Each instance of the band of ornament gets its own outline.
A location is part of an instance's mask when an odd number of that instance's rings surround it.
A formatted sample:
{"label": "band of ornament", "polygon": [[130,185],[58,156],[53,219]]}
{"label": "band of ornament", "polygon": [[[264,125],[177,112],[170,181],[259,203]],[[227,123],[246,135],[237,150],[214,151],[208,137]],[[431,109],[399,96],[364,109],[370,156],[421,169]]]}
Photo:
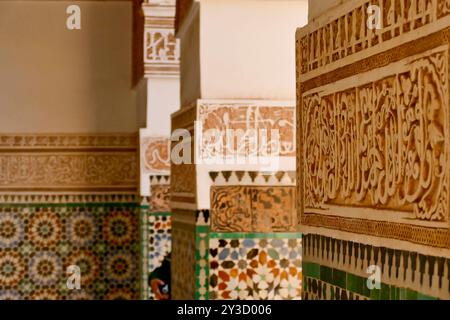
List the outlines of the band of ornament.
{"label": "band of ornament", "polygon": [[0,190],[2,194],[16,194],[20,193],[35,194],[40,192],[44,194],[92,194],[97,193],[118,194],[132,194],[136,192],[138,175],[137,135],[122,134],[110,135],[86,135],[82,134],[66,135],[47,135],[33,134],[17,135],[0,135]]}
{"label": "band of ornament", "polygon": [[12,149],[16,150],[23,149],[97,149],[112,148],[110,149],[122,148],[129,149],[136,148],[138,144],[138,138],[137,134],[8,134],[0,133],[0,152],[6,149]]}
{"label": "band of ornament", "polygon": [[[321,31],[317,31],[314,26],[304,28],[297,34],[298,92],[298,144],[301,148],[297,152],[299,207],[302,224],[401,240],[437,247],[450,248],[449,225],[450,134],[449,115],[449,29],[444,20],[450,11],[450,2],[437,0],[396,2],[395,1],[370,1],[380,5],[383,13],[384,28],[378,31],[377,40],[387,44],[371,43],[385,52],[370,51],[367,43],[358,49],[365,57],[361,60],[344,60],[345,56],[355,53],[347,47],[358,38],[358,24],[367,3],[362,1],[349,1],[347,5],[363,4],[355,11],[349,11]],[[407,38],[405,34],[427,25],[436,32],[423,36],[419,33],[406,44],[399,39]],[[328,44],[340,49],[339,54],[327,59]],[[340,68],[329,69],[326,65],[342,58]],[[327,43],[327,32],[340,31],[333,35],[333,44]],[[315,77],[302,77],[300,73],[313,72]],[[393,37],[398,37],[397,48],[389,41]],[[309,40],[316,44],[315,49],[306,44]],[[352,26],[346,33],[342,32],[345,25]]]}
{"label": "band of ornament", "polygon": [[170,139],[165,137],[142,137],[141,140],[142,159],[144,170],[143,168],[143,173],[147,174],[156,175],[168,175],[170,171]]}
{"label": "band of ornament", "polygon": [[[319,69],[351,56],[369,50],[375,50],[390,42],[392,44],[393,40],[403,42],[399,39],[418,34],[418,30],[433,25],[437,26],[439,22],[450,15],[450,0],[416,0],[402,1],[380,0],[351,0],[339,6],[308,24],[307,26],[299,30],[298,38],[301,54],[301,67],[299,72],[303,74]],[[370,6],[377,6],[380,10],[380,28],[368,28],[367,23],[371,21],[372,10],[368,10]]]}
{"label": "band of ornament", "polygon": [[243,185],[250,186],[248,185],[263,186],[296,186],[296,175],[295,171],[262,172],[258,171],[211,171],[209,174],[214,186],[230,186]]}
{"label": "band of ornament", "polygon": [[26,192],[28,193],[0,193],[0,203],[9,205],[14,204],[20,205],[21,204],[76,204],[97,203],[101,204],[108,203],[119,203],[121,204],[126,203],[135,204],[140,203],[144,205],[149,203],[149,199],[144,197],[140,197],[134,192],[123,193],[115,192],[114,194],[100,193],[91,193],[87,194],[75,193],[60,193],[44,194],[41,192],[32,193]]}

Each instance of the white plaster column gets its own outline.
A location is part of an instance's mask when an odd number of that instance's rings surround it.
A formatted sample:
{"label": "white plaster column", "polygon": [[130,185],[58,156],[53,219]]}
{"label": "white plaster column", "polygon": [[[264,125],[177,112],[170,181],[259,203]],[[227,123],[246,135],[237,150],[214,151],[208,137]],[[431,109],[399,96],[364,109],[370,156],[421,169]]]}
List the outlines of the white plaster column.
{"label": "white plaster column", "polygon": [[[266,128],[284,130],[289,133],[281,137],[281,142],[286,148],[276,155],[280,159],[277,168],[265,169],[259,160],[257,164],[247,163],[240,164],[232,163],[209,165],[195,164],[195,176],[190,176],[198,186],[194,193],[181,189],[173,195],[172,207],[182,209],[188,208],[203,209],[210,209],[209,189],[211,182],[208,172],[221,170],[268,171],[295,171],[295,151],[291,152],[289,144],[295,149],[295,42],[295,29],[307,23],[308,2],[304,0],[197,0],[195,1],[180,1],[179,7],[184,11],[178,12],[177,36],[181,41],[181,109],[172,115],[173,129],[177,129],[177,119],[185,118],[189,114],[197,113],[194,117],[197,122],[211,129],[212,119],[216,118],[216,130],[241,128],[245,130]],[[193,200],[186,202],[181,200],[189,197]],[[195,132],[197,141],[200,133]],[[226,113],[229,121],[225,123]],[[192,130],[193,123],[188,126]],[[249,154],[240,154],[244,157]]]}
{"label": "white plaster column", "polygon": [[151,196],[150,180],[151,176],[169,175],[170,171],[169,152],[170,122],[170,114],[179,108],[179,46],[174,33],[175,7],[175,0],[148,0],[141,5],[145,17],[144,44],[144,74],[146,82],[147,90],[146,127],[140,130],[141,152],[141,174],[140,191],[142,196]]}

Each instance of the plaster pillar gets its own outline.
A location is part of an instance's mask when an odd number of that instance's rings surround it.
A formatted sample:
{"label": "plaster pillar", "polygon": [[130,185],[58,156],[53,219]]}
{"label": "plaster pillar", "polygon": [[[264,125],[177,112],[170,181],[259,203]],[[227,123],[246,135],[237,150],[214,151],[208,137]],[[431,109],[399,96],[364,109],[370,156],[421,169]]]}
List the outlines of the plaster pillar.
{"label": "plaster pillar", "polygon": [[[329,1],[326,10],[319,10],[305,27],[298,30],[296,38],[297,56],[297,110],[298,207],[301,230],[304,234],[304,299],[449,299],[450,245],[448,186],[449,180],[449,56],[450,2],[442,0],[389,1],[385,0],[349,0],[345,1]],[[376,281],[377,285],[368,285],[368,279]]]}
{"label": "plaster pillar", "polygon": [[160,266],[165,256],[171,252],[171,215],[169,206],[170,162],[169,158],[170,146],[170,114],[179,108],[179,42],[175,37],[174,25],[175,21],[175,1],[167,0],[147,0],[142,5],[142,12],[145,22],[143,36],[144,46],[144,77],[147,89],[146,128],[140,129],[140,195],[149,198],[148,203],[142,204],[142,223],[143,273],[142,277],[143,285],[143,299],[152,299],[153,295],[148,286],[148,275],[156,268]]}
{"label": "plaster pillar", "polygon": [[[172,160],[171,191],[171,207],[173,214],[172,293],[174,299],[264,299],[271,298],[292,299],[299,298],[301,285],[301,236],[297,231],[295,203],[295,48],[293,42],[296,28],[307,22],[307,1],[258,1],[200,0],[196,1],[178,1],[177,6],[177,36],[181,42],[181,55],[180,75],[181,83],[180,110],[172,114],[172,131],[178,130],[179,138],[172,140],[172,152],[178,152],[186,141],[184,152],[179,154],[191,159],[181,163]],[[192,141],[183,140],[183,132],[191,137]],[[295,271],[290,275],[286,274],[288,269]]]}

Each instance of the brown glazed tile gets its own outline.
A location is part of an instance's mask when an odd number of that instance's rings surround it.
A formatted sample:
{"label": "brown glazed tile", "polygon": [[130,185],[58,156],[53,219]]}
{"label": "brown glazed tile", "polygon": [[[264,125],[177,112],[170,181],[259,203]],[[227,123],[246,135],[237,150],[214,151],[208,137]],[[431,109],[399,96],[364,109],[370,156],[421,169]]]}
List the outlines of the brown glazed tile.
{"label": "brown glazed tile", "polygon": [[296,230],[297,221],[295,207],[295,187],[256,187],[252,189],[252,211],[253,221],[252,228],[254,232],[291,232]]}
{"label": "brown glazed tile", "polygon": [[212,187],[211,192],[211,227],[213,232],[292,232],[296,231],[297,219],[295,207],[295,187],[286,186],[280,187],[225,186],[227,187]]}
{"label": "brown glazed tile", "polygon": [[215,232],[250,232],[252,227],[251,204],[251,191],[249,187],[236,186],[226,187],[211,187],[211,230]]}

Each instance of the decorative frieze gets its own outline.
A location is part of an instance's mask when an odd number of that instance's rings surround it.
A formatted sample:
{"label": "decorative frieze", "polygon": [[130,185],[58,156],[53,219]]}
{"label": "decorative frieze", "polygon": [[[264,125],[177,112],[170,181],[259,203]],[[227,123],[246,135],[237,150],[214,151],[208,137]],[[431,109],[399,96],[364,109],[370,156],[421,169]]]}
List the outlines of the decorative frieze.
{"label": "decorative frieze", "polygon": [[[267,178],[264,173],[258,175],[258,171],[270,171],[277,176],[279,169],[288,170],[293,170],[295,166],[295,111],[290,102],[260,101],[199,100],[193,104],[182,109],[172,115],[172,128],[175,133],[177,129],[183,130],[187,137],[181,135],[171,143],[172,153],[179,155],[181,149],[189,151],[188,147],[182,149],[181,142],[191,147],[190,156],[183,152],[183,160],[189,161],[180,164],[172,163],[172,201],[174,205],[179,206],[183,203],[198,206],[198,208],[210,208],[210,186],[204,183],[212,183],[208,176],[213,177],[219,167],[223,172],[231,169],[239,174],[246,170],[250,175],[256,173],[258,180]],[[197,190],[196,185],[201,179],[202,183],[202,190]],[[275,184],[286,183],[279,181]],[[282,179],[289,180],[289,176]]]}
{"label": "decorative frieze", "polygon": [[166,174],[170,172],[170,141],[168,138],[148,137],[143,137],[141,140],[141,148],[143,156],[144,173],[148,173],[153,175],[158,174]]}
{"label": "decorative frieze", "polygon": [[43,191],[48,192],[83,192],[83,191],[112,193],[123,192],[135,192],[138,179],[138,171],[136,135],[66,135],[0,135],[0,191],[3,193],[24,191],[31,192]]}
{"label": "decorative frieze", "polygon": [[210,171],[209,174],[213,182],[214,186],[252,185],[257,186],[295,186],[296,182],[296,176],[295,171],[286,171],[270,172],[252,171]]}
{"label": "decorative frieze", "polygon": [[399,72],[386,76],[381,70],[377,70],[379,80],[367,82],[360,81],[359,86],[336,90],[329,88],[325,91],[302,95],[304,196],[305,209],[327,209],[330,205],[343,206],[350,204],[366,208],[384,209],[412,213],[408,218],[448,222],[448,197],[449,169],[447,165],[449,159],[448,140],[449,121],[448,94],[448,49],[445,47],[425,55],[413,57],[394,66]]}
{"label": "decorative frieze", "polygon": [[[415,292],[417,294],[443,299],[449,299],[450,295],[449,279],[450,265],[448,258],[419,253],[402,249],[395,249],[385,246],[370,245],[353,241],[349,241],[313,234],[303,236],[303,252],[304,272],[305,276],[314,278],[372,299],[376,299],[380,290],[370,290],[367,285],[367,279],[374,273],[366,270],[371,266],[378,268],[382,293],[387,285]],[[383,299],[406,299],[406,296],[396,298],[389,294]]]}
{"label": "decorative frieze", "polygon": [[[224,103],[217,104],[211,103],[200,103],[198,110],[198,118],[202,129],[201,154],[206,154],[213,157],[218,156],[222,156],[226,157],[233,156],[295,156],[295,108],[287,106],[265,106],[261,105]],[[271,149],[276,147],[276,151]]]}
{"label": "decorative frieze", "polygon": [[[387,42],[413,34],[427,26],[434,24],[450,15],[450,0],[372,0],[368,1],[354,0],[349,1],[338,8],[310,23],[304,30],[309,32],[304,32],[299,38],[301,54],[301,67],[299,71],[303,74],[316,70],[345,58],[373,48],[381,47]],[[377,6],[380,10],[380,28],[368,28],[367,24],[375,13],[368,7]]]}
{"label": "decorative frieze", "polygon": [[[448,185],[450,177],[449,130],[449,42],[450,26],[449,1],[433,0],[390,1],[384,0],[364,1],[348,1],[314,20],[307,27],[297,30],[297,113],[299,129],[297,139],[298,208],[303,231],[327,232],[327,228],[370,236],[394,239],[398,243],[406,241],[415,245],[426,245],[441,248],[450,248]],[[377,5],[381,10],[381,28],[368,28],[368,4]]]}

